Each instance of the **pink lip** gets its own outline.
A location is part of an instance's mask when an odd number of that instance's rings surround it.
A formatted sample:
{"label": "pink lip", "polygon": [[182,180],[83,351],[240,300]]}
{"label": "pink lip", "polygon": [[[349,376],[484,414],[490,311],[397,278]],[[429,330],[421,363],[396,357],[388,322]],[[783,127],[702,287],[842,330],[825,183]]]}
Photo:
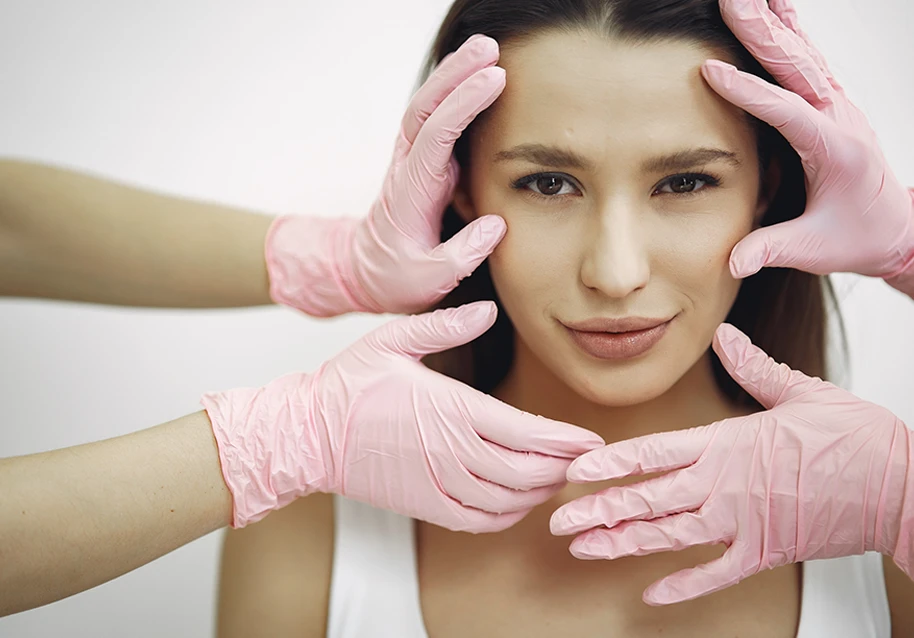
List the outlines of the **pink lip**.
{"label": "pink lip", "polygon": [[620,319],[594,319],[576,323],[564,324],[576,345],[587,354],[599,359],[626,359],[636,357],[650,350],[664,335],[672,319],[626,318]]}

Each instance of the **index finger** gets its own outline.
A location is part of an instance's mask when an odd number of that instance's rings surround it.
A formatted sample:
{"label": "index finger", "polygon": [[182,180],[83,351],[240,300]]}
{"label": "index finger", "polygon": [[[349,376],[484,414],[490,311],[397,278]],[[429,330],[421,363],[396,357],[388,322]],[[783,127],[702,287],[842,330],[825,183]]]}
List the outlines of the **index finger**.
{"label": "index finger", "polygon": [[471,425],[480,437],[491,442],[516,451],[532,452],[565,458],[573,458],[606,444],[599,435],[580,427],[524,412],[487,395],[481,395],[480,400],[471,405],[468,416]]}
{"label": "index finger", "polygon": [[478,34],[471,37],[455,52],[446,57],[412,98],[401,122],[401,137],[397,145],[397,156],[404,156],[414,143],[424,123],[440,104],[459,86],[476,72],[496,64],[499,57],[499,48],[496,41],[486,36]]}
{"label": "index finger", "polygon": [[631,476],[637,476],[683,468],[696,462],[712,439],[712,425],[685,430],[657,433],[615,443],[587,453],[574,461],[568,469],[567,478],[574,482],[585,482],[611,480]]}

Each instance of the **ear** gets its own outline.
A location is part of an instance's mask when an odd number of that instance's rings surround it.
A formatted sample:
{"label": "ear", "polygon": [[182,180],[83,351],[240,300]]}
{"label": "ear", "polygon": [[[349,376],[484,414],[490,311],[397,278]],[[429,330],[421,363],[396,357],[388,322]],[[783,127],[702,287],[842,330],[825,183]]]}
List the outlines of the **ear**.
{"label": "ear", "polygon": [[762,176],[755,218],[755,226],[759,227],[764,216],[774,199],[780,186],[782,173],[780,163],[777,158],[772,158],[769,163]]}
{"label": "ear", "polygon": [[452,205],[459,216],[465,223],[469,223],[473,221],[478,217],[469,192],[469,180],[464,172],[462,172],[457,187],[455,188]]}

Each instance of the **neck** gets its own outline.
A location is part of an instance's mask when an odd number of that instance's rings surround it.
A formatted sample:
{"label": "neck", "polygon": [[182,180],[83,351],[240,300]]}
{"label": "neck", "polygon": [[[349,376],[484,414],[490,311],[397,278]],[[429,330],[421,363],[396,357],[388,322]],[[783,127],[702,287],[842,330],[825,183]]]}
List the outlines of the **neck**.
{"label": "neck", "polygon": [[749,412],[735,406],[723,393],[715,381],[711,365],[710,353],[706,353],[679,381],[663,394],[647,402],[624,406],[606,406],[586,400],[576,393],[542,364],[537,357],[518,339],[514,362],[508,375],[494,393],[497,398],[524,411],[577,425],[595,432],[603,437],[607,444],[644,435],[703,425]]}

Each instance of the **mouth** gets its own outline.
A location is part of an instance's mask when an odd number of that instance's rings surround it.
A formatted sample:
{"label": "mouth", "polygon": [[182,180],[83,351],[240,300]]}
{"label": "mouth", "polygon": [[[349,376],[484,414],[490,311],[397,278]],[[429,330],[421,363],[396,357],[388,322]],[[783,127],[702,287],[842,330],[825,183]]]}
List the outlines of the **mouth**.
{"label": "mouth", "polygon": [[675,316],[667,319],[632,317],[617,319],[595,319],[573,323],[562,323],[575,343],[584,353],[601,360],[621,360],[634,358],[646,353],[662,339]]}

